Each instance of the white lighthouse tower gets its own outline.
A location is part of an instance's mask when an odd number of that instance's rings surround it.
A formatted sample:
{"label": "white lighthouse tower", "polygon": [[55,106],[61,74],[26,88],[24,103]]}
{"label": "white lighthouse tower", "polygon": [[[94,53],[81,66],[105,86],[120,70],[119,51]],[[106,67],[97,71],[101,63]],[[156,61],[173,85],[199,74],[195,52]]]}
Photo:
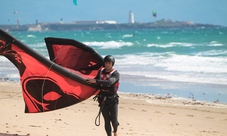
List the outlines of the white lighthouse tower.
{"label": "white lighthouse tower", "polygon": [[131,10],[129,13],[129,23],[132,23],[133,25],[134,21],[134,15]]}

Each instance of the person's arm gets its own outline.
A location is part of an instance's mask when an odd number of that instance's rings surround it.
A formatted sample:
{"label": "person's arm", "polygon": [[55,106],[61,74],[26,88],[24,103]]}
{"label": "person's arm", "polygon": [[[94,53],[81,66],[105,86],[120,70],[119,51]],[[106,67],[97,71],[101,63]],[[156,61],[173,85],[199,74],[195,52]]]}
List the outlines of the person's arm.
{"label": "person's arm", "polygon": [[96,79],[99,79],[100,77],[100,71],[101,73],[100,69],[99,71],[95,78],[93,79],[94,78],[90,78],[86,79],[86,82],[90,84],[93,83],[95,84],[96,83]]}
{"label": "person's arm", "polygon": [[111,78],[110,76],[109,80],[100,80],[99,77],[100,74],[98,72],[98,75],[93,79],[86,79],[87,83],[91,84],[92,83],[96,84],[95,83],[105,86],[110,86],[115,83],[115,82],[119,80],[119,76],[120,76],[118,72],[119,71],[114,71],[116,72],[112,73]]}

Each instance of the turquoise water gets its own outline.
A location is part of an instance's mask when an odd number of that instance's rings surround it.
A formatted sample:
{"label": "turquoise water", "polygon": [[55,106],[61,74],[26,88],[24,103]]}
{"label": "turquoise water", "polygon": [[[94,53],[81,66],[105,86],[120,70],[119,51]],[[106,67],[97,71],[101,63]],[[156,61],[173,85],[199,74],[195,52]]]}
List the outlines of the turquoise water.
{"label": "turquoise water", "polygon": [[[115,67],[121,74],[121,84],[120,91],[124,92],[141,93],[152,93],[161,95],[165,95],[168,93],[174,96],[188,98],[192,93],[196,95],[198,100],[212,101],[219,100],[222,102],[227,102],[227,32],[227,28],[222,28],[177,28],[173,29],[169,28],[163,29],[137,30],[105,30],[101,31],[96,30],[82,31],[55,31],[33,32],[10,32],[11,35],[45,56],[48,57],[47,50],[44,41],[44,37],[54,37],[74,39],[94,48],[97,52],[103,56],[110,54],[114,55],[116,59],[116,63]],[[0,64],[1,76],[17,79],[19,78],[17,71],[5,58],[0,57]]]}

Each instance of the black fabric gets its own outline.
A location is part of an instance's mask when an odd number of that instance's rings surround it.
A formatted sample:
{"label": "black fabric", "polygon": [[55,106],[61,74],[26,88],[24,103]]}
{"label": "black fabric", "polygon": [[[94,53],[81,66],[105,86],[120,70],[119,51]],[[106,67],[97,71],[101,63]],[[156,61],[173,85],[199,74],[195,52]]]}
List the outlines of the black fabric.
{"label": "black fabric", "polygon": [[107,134],[107,136],[112,136],[112,130],[111,125],[112,123],[113,131],[113,132],[117,132],[117,130],[119,125],[118,118],[118,103],[113,103],[109,106],[110,105],[104,105],[102,110],[102,114],[104,118],[105,126],[105,130]]}
{"label": "black fabric", "polygon": [[101,95],[99,93],[98,98],[98,102],[100,107],[103,103],[104,104],[108,106],[112,106],[110,105],[117,103],[118,105],[119,101],[119,97],[117,93],[115,93],[115,94],[111,96],[107,96]]}
{"label": "black fabric", "polygon": [[[117,132],[118,124],[119,126],[118,117],[118,109],[119,97],[117,93],[115,95],[111,96],[104,96],[99,94],[94,98],[97,98],[98,103],[99,101],[100,111],[101,111],[104,118],[105,126],[105,130],[108,136],[111,136],[112,134],[112,129],[113,126],[113,131],[116,132]],[[111,123],[112,124],[112,128],[111,125]]]}

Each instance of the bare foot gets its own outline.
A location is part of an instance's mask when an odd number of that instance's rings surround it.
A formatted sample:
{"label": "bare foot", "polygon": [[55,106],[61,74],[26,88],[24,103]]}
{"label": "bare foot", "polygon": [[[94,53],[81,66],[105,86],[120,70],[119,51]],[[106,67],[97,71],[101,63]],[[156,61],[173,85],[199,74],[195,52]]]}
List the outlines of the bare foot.
{"label": "bare foot", "polygon": [[114,131],[114,136],[118,136],[116,131],[115,133]]}

